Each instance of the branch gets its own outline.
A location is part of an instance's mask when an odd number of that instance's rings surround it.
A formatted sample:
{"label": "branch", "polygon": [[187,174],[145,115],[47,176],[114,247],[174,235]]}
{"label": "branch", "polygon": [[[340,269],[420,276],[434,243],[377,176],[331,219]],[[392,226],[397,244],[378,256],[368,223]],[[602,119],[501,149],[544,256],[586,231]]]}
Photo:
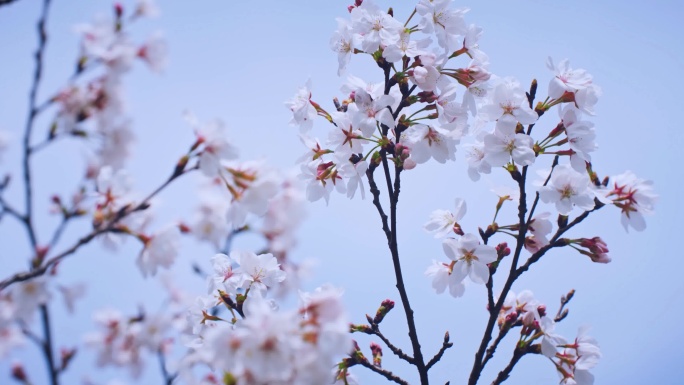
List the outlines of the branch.
{"label": "branch", "polygon": [[177,374],[170,374],[167,369],[166,367],[166,363],[163,351],[161,349],[157,351],[158,361],[159,361],[160,369],[162,373],[163,381],[164,385],[172,385],[177,376]]}
{"label": "branch", "polygon": [[498,385],[508,379],[514,367],[517,363],[524,355],[529,354],[541,354],[540,345],[529,345],[523,348],[516,347],[513,355],[507,366],[498,374],[496,378],[490,385]]}
{"label": "branch", "polygon": [[31,152],[30,143],[31,135],[35,119],[39,112],[36,103],[37,95],[42,75],[43,63],[43,57],[47,41],[47,35],[45,27],[51,0],[44,0],[41,15],[37,25],[38,36],[39,40],[38,47],[34,55],[35,59],[35,68],[33,80],[29,96],[29,113],[26,124],[23,140],[23,175],[25,186],[25,212],[24,219],[31,246],[35,250],[37,243],[35,232],[32,223],[32,191],[30,161]]}
{"label": "branch", "polygon": [[445,334],[442,346],[435,356],[428,362],[426,366],[426,370],[428,370],[441,359],[443,355],[447,349],[452,347],[454,343],[449,342],[450,338],[448,331]]}
{"label": "branch", "polygon": [[377,367],[366,360],[358,360],[358,363],[374,372],[379,374],[389,380],[398,384],[405,385],[409,385],[409,383],[394,374],[390,371]]}
{"label": "branch", "polygon": [[18,0],[0,0],[0,7],[8,5]]}
{"label": "branch", "polygon": [[561,246],[556,243],[562,235],[588,217],[590,213],[598,210],[605,205],[596,200],[594,209],[585,212],[577,217],[571,222],[563,228],[559,228],[550,241],[549,244],[543,247],[532,255],[516,272],[516,276],[518,277],[530,268],[531,265],[535,263],[548,251],[552,248]]}
{"label": "branch", "polygon": [[380,192],[374,179],[374,175],[373,173],[376,167],[375,165],[371,165],[368,169],[366,173],[369,183],[370,192],[372,193],[373,197],[373,202],[381,218],[382,224],[382,228],[389,242],[391,238],[387,215],[385,213],[381,203],[379,199]]}
{"label": "branch", "polygon": [[42,348],[45,359],[47,363],[50,380],[50,384],[55,385],[59,384],[59,377],[58,379],[59,372],[55,366],[53,352],[50,324],[49,311],[47,305],[44,304],[39,307],[41,318],[41,322],[45,338],[43,341]]}
{"label": "branch", "polygon": [[378,324],[372,324],[371,327],[372,333],[381,339],[391,351],[401,359],[406,361],[411,364],[415,365],[415,361],[413,357],[410,356],[405,353],[401,349],[397,347],[393,344],[380,332]]}
{"label": "branch", "polygon": [[507,334],[511,327],[507,327],[507,328],[500,330],[498,335],[494,342],[488,347],[486,351],[486,355],[482,362],[482,368],[484,368],[489,360],[493,357],[499,344]]}
{"label": "branch", "polygon": [[175,171],[165,182],[146,197],[136,206],[132,208],[121,210],[116,217],[111,220],[108,225],[102,228],[96,229],[80,239],[68,249],[53,257],[48,259],[40,266],[23,273],[18,273],[7,279],[0,282],[0,292],[14,283],[25,281],[45,274],[50,268],[58,263],[63,259],[73,254],[82,246],[86,245],[99,235],[111,232],[122,232],[116,226],[121,220],[130,214],[135,212],[144,210],[149,207],[149,201],[166,187],[174,180],[183,175],[197,169],[197,166],[186,170]]}

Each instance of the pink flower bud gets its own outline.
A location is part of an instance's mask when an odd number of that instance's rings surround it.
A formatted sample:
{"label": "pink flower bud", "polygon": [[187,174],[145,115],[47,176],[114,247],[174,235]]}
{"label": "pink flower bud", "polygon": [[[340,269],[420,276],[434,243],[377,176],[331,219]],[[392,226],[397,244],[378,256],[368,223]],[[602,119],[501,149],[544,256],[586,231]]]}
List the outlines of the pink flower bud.
{"label": "pink flower bud", "polygon": [[22,364],[17,362],[16,362],[12,364],[11,370],[12,378],[13,378],[18,381],[25,383],[28,381],[28,378]]}
{"label": "pink flower bud", "polygon": [[546,307],[545,305],[541,305],[537,307],[537,311],[538,311],[540,317],[544,317],[546,314]]}
{"label": "pink flower bud", "polygon": [[416,167],[417,163],[410,158],[408,159],[406,159],[403,164],[403,169],[406,170],[410,170]]}

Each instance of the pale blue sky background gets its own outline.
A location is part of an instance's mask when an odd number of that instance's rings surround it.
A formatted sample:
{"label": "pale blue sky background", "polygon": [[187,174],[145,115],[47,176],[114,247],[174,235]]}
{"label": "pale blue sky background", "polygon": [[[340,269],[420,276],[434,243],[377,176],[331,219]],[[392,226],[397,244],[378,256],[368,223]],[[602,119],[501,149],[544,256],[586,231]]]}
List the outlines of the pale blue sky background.
{"label": "pale blue sky background", "polygon": [[[609,244],[613,263],[597,266],[575,252],[563,251],[550,254],[520,280],[513,290],[530,289],[554,311],[559,297],[573,287],[578,291],[567,320],[558,326],[558,332],[572,339],[579,324],[590,323],[605,355],[594,371],[598,384],[680,384],[684,281],[679,227],[682,211],[678,196],[682,188],[679,153],[684,142],[680,121],[684,68],[682,10],[678,1],[580,1],[566,2],[532,1],[505,2],[489,0],[461,4],[473,8],[465,20],[485,28],[481,47],[491,58],[493,74],[516,77],[525,85],[536,76],[543,96],[551,74],[545,67],[546,57],[570,58],[572,66],[587,69],[604,91],[594,119],[600,149],[593,158],[600,175],[614,175],[628,169],[654,182],[661,199],[645,233],[626,232],[620,227],[618,209],[607,207],[588,220],[573,236],[600,236]],[[204,121],[218,116],[226,121],[244,159],[263,158],[286,170],[303,151],[294,128],[287,125],[291,115],[283,105],[308,78],[312,78],[314,99],[327,107],[332,96],[341,96],[336,57],[327,45],[337,17],[347,17],[345,1],[292,1],[257,2],[189,1],[161,2],[162,17],[139,24],[134,35],[139,39],[156,30],[164,31],[170,47],[169,66],[160,77],[139,66],[126,78],[126,91],[138,141],[131,166],[139,190],[146,193],[160,183],[192,140],[192,131],[180,116],[188,108]],[[438,349],[444,331],[449,330],[455,345],[432,372],[433,383],[464,383],[484,325],[485,288],[471,285],[462,299],[435,295],[423,273],[432,259],[443,259],[440,243],[420,229],[434,208],[450,209],[457,195],[468,200],[469,211],[463,224],[472,229],[490,220],[496,197],[487,190],[504,179],[493,177],[476,184],[467,179],[462,150],[455,165],[432,164],[404,174],[399,216],[402,261],[425,355],[429,357]],[[328,208],[322,201],[312,205],[293,258],[318,257],[317,274],[310,287],[327,281],[344,288],[351,321],[360,322],[386,298],[397,299],[390,259],[372,202],[334,195]],[[155,280],[143,280],[133,263],[139,246],[130,241],[116,256],[93,245],[61,265],[62,282],[89,281],[89,297],[78,305],[79,317],[65,316],[60,303],[53,307],[58,346],[74,340],[84,330],[93,329],[88,314],[108,303],[132,314],[140,302],[155,310],[162,298]],[[36,40],[35,25],[39,11],[39,1],[21,0],[0,10],[0,128],[14,134],[14,147],[0,160],[0,172],[16,172],[18,165],[17,145],[23,129]],[[59,88],[72,70],[78,42],[70,26],[89,20],[98,12],[110,12],[108,1],[54,1],[50,18],[45,80],[41,88],[41,100]],[[77,141],[64,141],[35,157],[37,212],[46,212],[49,193],[68,193],[82,171],[83,150]],[[0,276],[4,277],[26,264],[26,236],[8,219],[0,223]],[[188,180],[163,193],[155,227],[190,214],[196,185]],[[189,274],[190,261],[208,262],[212,251],[189,240],[174,270],[179,283],[198,294],[206,290],[203,282]],[[525,357],[508,384],[556,384],[555,368],[541,357]],[[76,383],[85,373],[96,379],[92,355],[81,351],[74,367],[64,376],[64,383]],[[385,320],[388,335],[406,350],[410,348],[399,308]],[[367,80],[381,81],[377,67],[355,56],[348,71]],[[481,381],[487,384],[508,359],[513,339],[505,341]],[[393,5],[399,20],[408,17],[412,1],[377,1],[382,7]],[[416,382],[414,374],[392,360],[387,350],[385,367]],[[46,240],[57,219],[51,217],[38,223],[40,238]],[[155,360],[141,383],[159,383]],[[88,228],[86,222],[69,230],[62,246]],[[355,371],[367,384],[381,382],[371,373],[361,367]],[[26,365],[37,377],[44,372],[42,361]],[[0,362],[0,384],[8,378],[8,362]],[[25,347],[20,357],[36,357],[34,346]],[[38,121],[36,140],[45,131],[47,120]],[[8,196],[20,200],[18,182]],[[107,370],[102,378],[127,375]],[[556,124],[555,119],[541,119],[546,128]],[[234,247],[250,247],[250,240],[242,240]],[[369,341],[358,339],[366,349]]]}

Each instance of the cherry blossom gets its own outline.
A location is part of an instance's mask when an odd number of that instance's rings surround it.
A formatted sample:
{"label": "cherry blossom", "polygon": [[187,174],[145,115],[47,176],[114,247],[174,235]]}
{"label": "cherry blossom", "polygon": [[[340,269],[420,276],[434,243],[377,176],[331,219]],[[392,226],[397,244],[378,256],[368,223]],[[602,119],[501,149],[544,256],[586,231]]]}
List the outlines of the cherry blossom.
{"label": "cherry blossom", "polygon": [[426,276],[432,279],[432,286],[435,290],[437,294],[443,293],[448,286],[449,292],[453,297],[458,298],[462,296],[465,292],[465,286],[460,278],[455,274],[453,274],[453,263],[449,264],[438,262],[433,260],[433,264],[429,266],[425,272]]}
{"label": "cherry blossom", "polygon": [[637,231],[644,231],[646,224],[643,215],[652,213],[654,205],[658,197],[654,190],[652,181],[641,179],[629,170],[624,173],[613,177],[612,180],[613,189],[607,193],[607,197],[613,200],[613,204],[622,211],[621,222],[626,231],[630,226]]}
{"label": "cherry blossom", "polygon": [[458,9],[450,9],[451,0],[420,0],[416,7],[417,13],[422,16],[419,27],[423,33],[435,33],[439,45],[447,51],[450,52],[457,50],[462,42],[462,37],[466,31],[465,22],[463,18],[468,9],[464,8]]}
{"label": "cherry blossom", "polygon": [[556,66],[551,57],[548,57],[547,62],[547,67],[554,72],[555,76],[549,84],[548,96],[554,99],[559,99],[566,92],[570,92],[574,93],[589,86],[592,82],[592,77],[583,69],[573,69],[570,67],[568,59],[562,59]]}
{"label": "cherry blossom", "polygon": [[310,104],[311,94],[311,80],[308,80],[304,86],[300,87],[293,99],[292,99],[284,104],[293,112],[293,117],[290,124],[299,126],[302,133],[308,132],[313,126],[313,120],[317,115],[316,109]]}
{"label": "cherry blossom", "polygon": [[424,50],[431,43],[429,39],[424,39],[419,41],[411,40],[409,32],[404,28],[399,35],[399,39],[395,44],[387,45],[383,51],[383,56],[387,61],[392,63],[400,61],[403,57],[407,57],[411,58],[422,55],[425,51]]}
{"label": "cherry blossom", "polygon": [[459,235],[464,235],[458,223],[465,215],[467,210],[466,202],[460,198],[456,198],[455,203],[456,208],[455,213],[445,210],[436,210],[431,213],[429,221],[423,226],[426,231],[434,233],[435,238],[440,238],[446,236],[452,231]]}
{"label": "cherry blossom", "polygon": [[562,111],[562,123],[565,128],[569,146],[573,153],[570,156],[570,163],[575,170],[583,173],[586,169],[586,162],[591,162],[591,157],[590,153],[596,150],[598,145],[594,142],[595,136],[595,132],[593,127],[593,123],[586,121],[579,121],[581,112],[571,105],[567,105]]}
{"label": "cherry blossom", "polygon": [[237,163],[226,166],[228,176],[224,180],[232,198],[227,214],[228,219],[234,228],[238,228],[244,225],[248,214],[253,214],[258,216],[262,216],[266,213],[270,199],[277,194],[280,183],[280,176],[262,162],[258,161],[247,162]]}
{"label": "cherry blossom", "polygon": [[349,62],[354,49],[356,46],[355,40],[356,40],[349,23],[346,19],[337,18],[338,28],[334,33],[330,40],[330,46],[332,50],[338,53],[338,76],[343,74]]}
{"label": "cherry blossom", "polygon": [[468,163],[468,174],[471,180],[478,181],[481,173],[487,174],[491,173],[491,166],[486,159],[486,154],[483,142],[477,142],[466,147],[466,159]]}
{"label": "cherry blossom", "polygon": [[267,288],[274,286],[285,279],[285,272],[281,270],[280,265],[275,257],[271,254],[263,254],[257,255],[250,252],[245,252],[235,251],[231,253],[231,259],[237,261],[240,266],[240,272],[243,274],[242,283],[243,288],[249,288],[254,291],[264,294]]}
{"label": "cherry blossom", "polygon": [[507,78],[495,87],[488,104],[479,109],[479,117],[487,121],[493,121],[501,118],[510,120],[524,124],[531,124],[535,123],[538,117],[537,113],[532,110],[526,97],[518,82],[513,79]]}
{"label": "cherry blossom", "polygon": [[208,177],[212,178],[216,177],[222,172],[223,166],[222,161],[236,159],[238,155],[237,150],[229,140],[227,136],[227,129],[222,121],[217,119],[204,124],[200,123],[192,112],[186,111],[184,115],[185,119],[193,128],[197,137],[197,144],[201,145],[199,153],[199,166],[201,171]]}
{"label": "cherry blossom", "polygon": [[360,38],[361,49],[368,53],[372,53],[378,50],[381,45],[388,46],[396,42],[399,38],[399,33],[403,28],[402,24],[386,12],[381,10],[370,0],[366,0],[359,6],[354,8],[351,13],[352,27],[353,32]]}
{"label": "cherry blossom", "polygon": [[497,254],[495,248],[490,246],[480,244],[477,238],[474,234],[466,234],[458,239],[448,238],[443,241],[443,249],[448,258],[456,262],[453,269],[453,273],[458,281],[462,281],[467,275],[473,282],[483,284],[489,280],[489,269],[486,265],[497,260]]}
{"label": "cherry blossom", "polygon": [[180,233],[177,226],[169,226],[150,237],[143,237],[145,246],[139,255],[136,263],[144,277],[156,275],[158,267],[169,268],[174,262],[178,254],[179,249]]}
{"label": "cherry blossom", "polygon": [[459,142],[460,136],[451,134],[453,133],[438,127],[433,127],[422,124],[417,124],[410,127],[407,131],[402,134],[402,142],[408,145],[411,149],[411,158],[418,164],[427,162],[431,157],[440,163],[444,163],[448,160],[455,160],[456,147]]}
{"label": "cherry blossom", "polygon": [[394,103],[394,98],[389,95],[383,95],[378,98],[374,99],[366,92],[362,90],[358,90],[355,95],[355,103],[349,105],[348,112],[352,117],[352,122],[355,127],[361,130],[364,136],[368,137],[372,136],[376,129],[378,123],[383,124],[390,128],[394,128],[395,124],[394,119],[392,115],[387,107]]}
{"label": "cherry blossom", "polygon": [[215,248],[219,249],[231,230],[228,222],[227,213],[229,202],[228,198],[214,194],[206,193],[200,195],[201,198],[199,207],[195,211],[195,215],[193,221],[188,225],[188,229],[197,239],[210,242]]}
{"label": "cherry blossom", "polygon": [[595,205],[594,201],[595,195],[593,191],[590,187],[590,180],[586,174],[580,174],[568,166],[563,165],[555,167],[549,185],[541,187],[539,191],[541,200],[546,203],[554,203],[558,212],[562,215],[568,215],[572,210],[574,206],[586,211],[593,209]]}
{"label": "cherry blossom", "polygon": [[138,49],[137,56],[143,60],[150,68],[153,72],[162,72],[166,65],[168,55],[166,42],[161,33],[155,33],[149,37],[145,43]]}
{"label": "cherry blossom", "polygon": [[534,163],[535,159],[535,153],[533,149],[533,142],[531,136],[520,133],[516,133],[517,122],[502,119],[498,121],[494,133],[484,136],[484,142],[485,160],[492,166],[503,166],[512,160],[515,163],[524,166]]}

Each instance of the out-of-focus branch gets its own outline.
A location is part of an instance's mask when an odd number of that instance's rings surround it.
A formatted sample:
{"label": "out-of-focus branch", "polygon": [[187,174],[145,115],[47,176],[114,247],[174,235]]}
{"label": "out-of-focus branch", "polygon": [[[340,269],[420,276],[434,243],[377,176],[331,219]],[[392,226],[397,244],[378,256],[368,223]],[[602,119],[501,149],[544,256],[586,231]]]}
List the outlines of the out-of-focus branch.
{"label": "out-of-focus branch", "polygon": [[32,187],[30,162],[31,150],[30,141],[35,119],[39,112],[36,102],[38,91],[42,76],[43,68],[43,58],[47,42],[46,24],[51,0],[44,0],[41,15],[37,25],[38,37],[38,47],[34,55],[35,59],[35,67],[34,74],[29,96],[29,113],[26,124],[23,140],[23,175],[25,186],[25,207],[24,220],[26,225],[26,229],[33,249],[35,250],[38,242],[35,233],[32,222]]}
{"label": "out-of-focus branch", "polygon": [[73,245],[69,248],[53,257],[48,259],[38,267],[22,273],[18,273],[7,279],[0,282],[0,292],[14,283],[25,281],[45,274],[50,268],[58,263],[65,258],[75,253],[81,247],[89,243],[98,236],[107,233],[121,231],[116,226],[122,219],[132,213],[144,210],[149,207],[149,201],[166,187],[174,180],[187,173],[197,169],[197,166],[189,169],[176,172],[160,186],[151,193],[136,206],[122,211],[105,226],[94,230],[85,236],[81,238]]}
{"label": "out-of-focus branch", "polygon": [[18,0],[0,0],[0,7],[7,5],[8,5],[17,1]]}

